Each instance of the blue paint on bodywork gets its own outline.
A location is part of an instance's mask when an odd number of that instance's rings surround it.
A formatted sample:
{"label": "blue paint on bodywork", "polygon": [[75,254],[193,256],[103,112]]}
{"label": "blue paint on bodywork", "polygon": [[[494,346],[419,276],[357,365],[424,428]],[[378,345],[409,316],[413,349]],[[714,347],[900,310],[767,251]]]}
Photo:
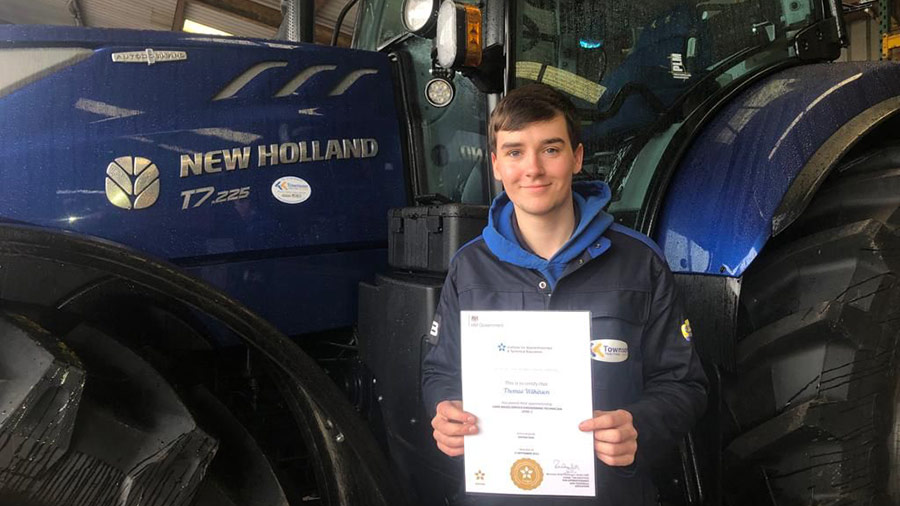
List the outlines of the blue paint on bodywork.
{"label": "blue paint on bodywork", "polygon": [[683,159],[670,184],[653,238],[660,244],[673,271],[711,274],[740,277],[771,236],[773,216],[792,182],[819,147],[847,121],[878,103],[900,94],[900,65],[888,62],[857,62],[798,66],[775,74],[754,85],[723,108],[699,135]]}
{"label": "blue paint on bodywork", "polygon": [[[204,280],[230,294],[268,321],[277,322],[284,328],[313,330],[340,328],[354,322],[357,312],[357,289],[360,280],[373,278],[372,272],[384,272],[387,268],[387,249],[368,248],[355,251],[299,255],[256,260],[234,261],[185,268],[186,272]],[[275,284],[273,289],[273,280],[284,280]]]}
{"label": "blue paint on bodywork", "polygon": [[[0,98],[0,218],[105,238],[174,262],[194,266],[189,270],[227,291],[291,335],[353,323],[356,302],[345,300],[348,281],[368,278],[386,265],[387,209],[406,205],[405,181],[389,61],[383,54],[322,46],[156,32],[3,26],[0,30],[1,51],[15,51],[33,47],[77,47],[90,49],[88,58],[53,73]],[[146,209],[125,210],[109,203],[105,188],[108,165],[119,157],[145,157],[159,169],[159,199]],[[271,185],[284,176],[302,177],[312,190],[307,201],[290,205],[276,199]],[[147,50],[187,52],[187,60],[147,63],[113,63],[112,53]],[[261,150],[269,153],[287,143],[298,143],[283,154],[293,157],[305,142],[306,157],[313,158],[316,143],[319,160],[261,165]],[[211,152],[217,172],[198,175],[182,170],[182,157]],[[357,156],[349,156],[353,143],[327,157],[328,140],[375,139],[378,153],[364,158],[363,140],[357,143]],[[213,100],[227,85],[256,65],[267,62],[273,63],[228,98]],[[290,95],[274,96],[299,74],[313,66],[323,66]],[[251,153],[247,167],[227,170],[224,154]],[[209,199],[197,205],[212,188]]]}

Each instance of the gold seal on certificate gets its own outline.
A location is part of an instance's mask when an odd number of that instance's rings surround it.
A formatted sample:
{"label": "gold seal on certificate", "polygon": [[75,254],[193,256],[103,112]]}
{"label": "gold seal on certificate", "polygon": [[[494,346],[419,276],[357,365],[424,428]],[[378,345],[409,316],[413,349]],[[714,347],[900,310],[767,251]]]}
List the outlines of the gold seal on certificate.
{"label": "gold seal on certificate", "polygon": [[524,458],[516,461],[511,468],[510,475],[513,482],[518,488],[525,490],[532,490],[540,486],[543,479],[543,471],[540,465],[535,460]]}

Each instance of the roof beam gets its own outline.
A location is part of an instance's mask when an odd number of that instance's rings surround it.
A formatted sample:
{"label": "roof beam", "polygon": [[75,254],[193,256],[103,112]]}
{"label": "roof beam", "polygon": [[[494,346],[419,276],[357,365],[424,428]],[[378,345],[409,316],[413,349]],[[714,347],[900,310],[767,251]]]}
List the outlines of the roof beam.
{"label": "roof beam", "polygon": [[172,31],[183,31],[185,18],[185,7],[188,0],[177,0],[175,11],[173,18]]}

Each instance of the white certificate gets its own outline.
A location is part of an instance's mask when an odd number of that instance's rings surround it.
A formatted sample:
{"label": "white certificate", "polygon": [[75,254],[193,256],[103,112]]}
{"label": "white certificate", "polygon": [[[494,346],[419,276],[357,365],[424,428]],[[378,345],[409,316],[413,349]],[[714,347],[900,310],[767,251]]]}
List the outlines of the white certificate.
{"label": "white certificate", "polygon": [[593,434],[578,430],[579,423],[592,417],[590,342],[590,312],[522,311],[462,311],[461,316],[461,351],[463,408],[478,418],[479,434],[465,437],[465,491],[473,493],[572,496],[595,496]]}

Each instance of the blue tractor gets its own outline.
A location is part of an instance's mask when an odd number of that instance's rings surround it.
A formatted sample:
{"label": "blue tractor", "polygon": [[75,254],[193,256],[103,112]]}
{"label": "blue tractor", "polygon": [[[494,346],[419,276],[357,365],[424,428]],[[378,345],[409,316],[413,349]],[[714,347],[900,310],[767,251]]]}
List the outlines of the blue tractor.
{"label": "blue tractor", "polygon": [[442,279],[453,251],[483,228],[490,199],[502,190],[491,178],[485,134],[488,112],[505,91],[529,82],[545,82],[572,97],[582,118],[586,178],[609,182],[615,219],[656,239],[676,276],[711,383],[710,409],[695,431],[656,464],[660,505],[891,505],[900,502],[900,66],[891,62],[835,63],[847,38],[837,0],[650,0],[628,4],[585,0],[514,0],[480,3],[428,0],[361,0],[352,49],[180,33],[0,25],[0,452],[0,505],[131,505],[466,504],[458,492],[460,465],[436,452],[419,395],[419,365]]}

